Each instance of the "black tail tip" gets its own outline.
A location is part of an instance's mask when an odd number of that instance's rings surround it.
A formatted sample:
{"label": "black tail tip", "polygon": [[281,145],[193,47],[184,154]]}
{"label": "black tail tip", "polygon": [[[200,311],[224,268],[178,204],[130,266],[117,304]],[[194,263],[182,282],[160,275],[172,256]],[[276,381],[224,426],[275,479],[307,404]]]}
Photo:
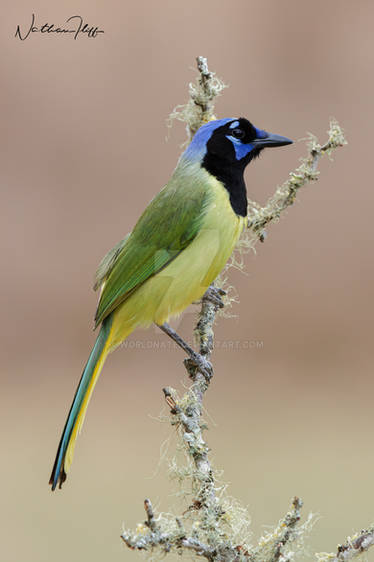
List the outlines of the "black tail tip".
{"label": "black tail tip", "polygon": [[50,486],[52,491],[55,491],[57,485],[60,490],[62,486],[62,485],[65,481],[67,477],[66,473],[65,473],[64,469],[60,469],[62,470],[57,474],[53,471],[50,478],[49,483]]}

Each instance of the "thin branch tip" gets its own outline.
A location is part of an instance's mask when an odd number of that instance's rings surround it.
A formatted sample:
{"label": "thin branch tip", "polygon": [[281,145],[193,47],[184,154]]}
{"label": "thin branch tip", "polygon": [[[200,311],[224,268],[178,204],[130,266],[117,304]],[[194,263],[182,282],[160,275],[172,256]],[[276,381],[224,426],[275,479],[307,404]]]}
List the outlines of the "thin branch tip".
{"label": "thin branch tip", "polygon": [[189,84],[189,99],[186,104],[176,106],[169,116],[167,123],[170,129],[174,120],[185,122],[187,134],[187,142],[189,142],[201,125],[216,118],[214,114],[214,107],[215,99],[220,96],[226,85],[213,72],[209,71],[207,58],[199,55],[196,60],[198,75],[196,81]]}

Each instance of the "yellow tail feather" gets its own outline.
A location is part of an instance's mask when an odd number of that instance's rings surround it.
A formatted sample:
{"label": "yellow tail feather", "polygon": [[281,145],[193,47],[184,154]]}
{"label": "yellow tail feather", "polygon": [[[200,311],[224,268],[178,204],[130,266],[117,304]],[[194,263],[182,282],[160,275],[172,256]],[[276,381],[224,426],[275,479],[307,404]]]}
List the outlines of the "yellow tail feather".
{"label": "yellow tail feather", "polygon": [[64,462],[64,469],[66,473],[68,472],[72,463],[75,449],[76,440],[81,431],[84,421],[87,409],[91,396],[103,367],[109,351],[110,345],[110,334],[101,353],[98,361],[92,374],[91,380],[86,391],[85,396],[71,434],[68,447],[66,451]]}

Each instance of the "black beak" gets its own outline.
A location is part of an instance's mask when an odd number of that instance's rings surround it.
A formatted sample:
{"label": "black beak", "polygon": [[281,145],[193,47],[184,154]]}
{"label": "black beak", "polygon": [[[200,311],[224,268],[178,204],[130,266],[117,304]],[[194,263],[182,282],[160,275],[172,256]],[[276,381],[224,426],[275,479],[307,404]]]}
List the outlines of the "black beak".
{"label": "black beak", "polygon": [[262,138],[258,138],[250,142],[258,148],[277,147],[292,144],[293,141],[285,137],[279,135],[265,132],[266,137]]}

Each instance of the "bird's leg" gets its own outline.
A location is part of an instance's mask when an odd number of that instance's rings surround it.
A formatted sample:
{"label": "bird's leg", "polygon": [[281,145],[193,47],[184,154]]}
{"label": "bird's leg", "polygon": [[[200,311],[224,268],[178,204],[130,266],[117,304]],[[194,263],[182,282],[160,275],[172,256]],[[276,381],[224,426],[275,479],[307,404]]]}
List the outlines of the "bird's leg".
{"label": "bird's leg", "polygon": [[188,363],[196,367],[206,378],[208,381],[212,377],[213,371],[211,363],[202,355],[198,353],[182,339],[180,335],[167,323],[157,326],[165,333],[180,347],[189,355]]}
{"label": "bird's leg", "polygon": [[208,287],[208,288],[204,295],[203,294],[203,299],[207,300],[211,302],[215,305],[220,308],[222,308],[225,306],[222,297],[226,295],[226,291],[220,288],[213,285],[213,284]]}

